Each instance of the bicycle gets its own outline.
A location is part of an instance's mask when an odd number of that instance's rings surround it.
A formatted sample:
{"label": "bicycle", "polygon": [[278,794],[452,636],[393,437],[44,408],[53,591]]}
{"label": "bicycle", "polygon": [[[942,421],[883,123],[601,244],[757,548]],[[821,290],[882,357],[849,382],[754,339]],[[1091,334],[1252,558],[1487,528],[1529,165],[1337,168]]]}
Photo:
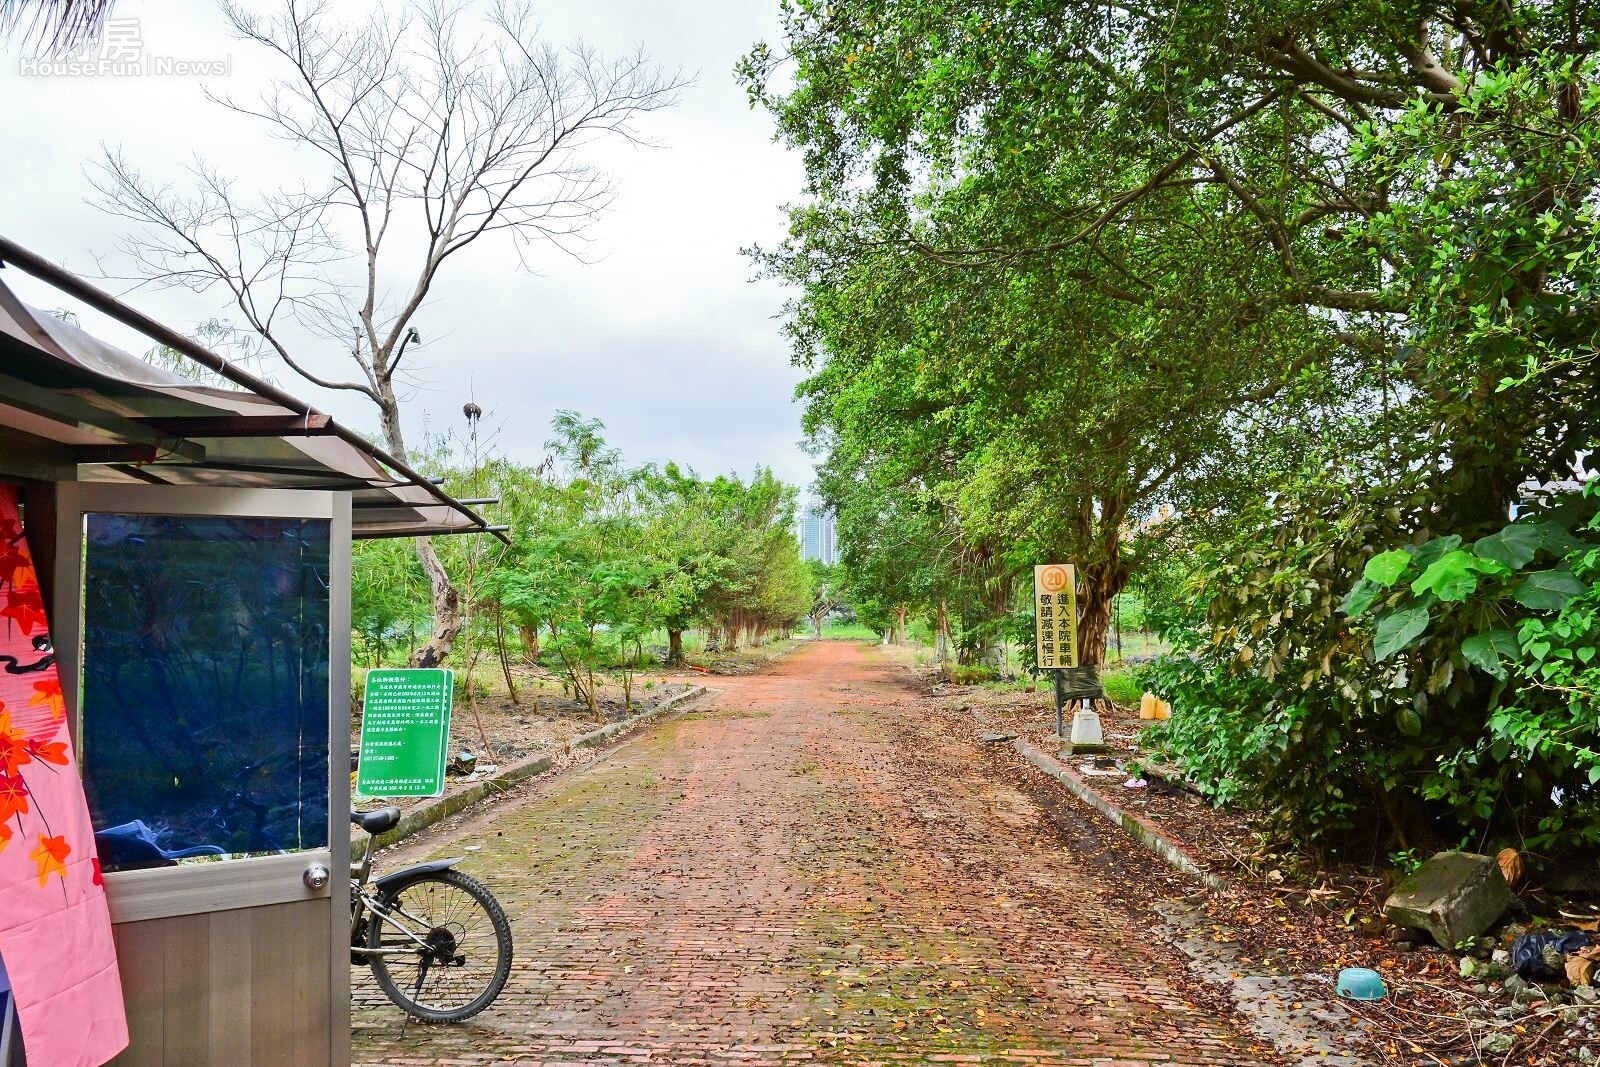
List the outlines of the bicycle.
{"label": "bicycle", "polygon": [[480,1013],[496,999],[509,979],[512,951],[511,931],[504,910],[486,886],[454,868],[464,857],[433,861],[405,868],[383,876],[368,886],[376,837],[400,823],[400,809],[389,807],[366,813],[351,811],[351,822],[369,834],[363,861],[351,865],[351,964],[369,966],[385,995],[412,1018],[435,1023],[460,1022]]}

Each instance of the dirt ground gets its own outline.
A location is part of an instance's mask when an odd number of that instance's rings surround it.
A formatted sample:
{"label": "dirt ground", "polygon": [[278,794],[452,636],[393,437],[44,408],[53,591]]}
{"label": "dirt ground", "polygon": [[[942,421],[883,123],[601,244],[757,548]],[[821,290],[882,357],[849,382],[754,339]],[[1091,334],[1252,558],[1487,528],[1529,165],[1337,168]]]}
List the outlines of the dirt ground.
{"label": "dirt ground", "polygon": [[[630,694],[615,672],[602,674],[597,689],[597,714],[575,698],[560,676],[542,667],[516,664],[511,667],[516,699],[498,663],[478,664],[469,683],[462,672],[457,673],[457,690],[451,721],[450,752],[453,758],[465,752],[477,757],[475,767],[481,776],[493,767],[505,767],[539,754],[564,751],[574,739],[601,726],[651,710],[664,701],[717,677],[753,673],[795,650],[800,639],[772,640],[759,647],[718,654],[691,653],[685,666],[671,669],[654,664],[634,673]],[[352,752],[359,742],[361,706],[359,697],[363,672],[358,670],[355,682],[351,737]],[[467,764],[461,761],[451,778],[462,779]]]}
{"label": "dirt ground", "polygon": [[1255,1067],[1283,1062],[1218,995],[1189,975],[1184,958],[1159,935],[1154,903],[1194,888],[998,751],[976,742],[971,718],[931,714],[913,676],[859,644],[822,641],[756,675],[718,678],[715,701],[652,724],[605,756],[428,841],[428,854],[468,855],[463,867],[490,884],[512,917],[516,953],[511,982],[494,1007],[460,1027],[406,1027],[361,971],[356,982],[356,1061],[363,1064],[613,1064],[974,1063],[1146,1067],[1151,1063]]}
{"label": "dirt ground", "polygon": [[[1392,874],[1380,855],[1369,864],[1323,867],[1274,843],[1248,812],[1219,811],[1182,785],[1178,771],[1153,762],[1149,750],[1140,745],[1137,709],[1111,706],[1102,710],[1102,727],[1112,751],[1106,756],[1067,759],[1096,792],[1120,807],[1148,819],[1206,869],[1230,880],[1231,891],[1210,894],[1202,908],[1209,919],[1238,933],[1241,966],[1263,974],[1318,973],[1329,983],[1342,966],[1377,968],[1396,995],[1379,1003],[1353,1004],[1369,1057],[1386,1065],[1490,1064],[1562,1066],[1600,1062],[1600,1002],[1575,1002],[1570,991],[1536,990],[1518,1003],[1500,982],[1462,976],[1459,954],[1429,944],[1393,939],[1403,932],[1388,929],[1380,911],[1392,887]],[[990,730],[1015,733],[1047,751],[1056,752],[1052,693],[948,685],[926,670],[920,673],[931,700],[949,713],[976,716]],[[1537,914],[1543,921],[1565,926],[1564,907],[1593,912],[1595,903],[1551,895],[1537,885],[1521,887],[1523,901],[1494,932],[1503,951]],[[1149,766],[1170,776],[1146,772],[1144,789],[1125,787],[1135,771]]]}

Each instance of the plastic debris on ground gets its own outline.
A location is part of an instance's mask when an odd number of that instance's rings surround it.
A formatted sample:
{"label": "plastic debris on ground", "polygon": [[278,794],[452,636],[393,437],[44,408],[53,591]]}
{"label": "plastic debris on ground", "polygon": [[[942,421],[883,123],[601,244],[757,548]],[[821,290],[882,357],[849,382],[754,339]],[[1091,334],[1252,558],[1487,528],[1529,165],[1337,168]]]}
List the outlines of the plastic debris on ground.
{"label": "plastic debris on ground", "polygon": [[1336,984],[1336,990],[1339,996],[1353,1000],[1369,1001],[1382,1000],[1388,994],[1382,978],[1377,971],[1367,968],[1345,968],[1339,972]]}
{"label": "plastic debris on ground", "polygon": [[1529,933],[1516,938],[1512,946],[1512,966],[1518,976],[1528,981],[1559,981],[1564,975],[1564,957],[1573,955],[1592,944],[1588,933],[1574,929]]}

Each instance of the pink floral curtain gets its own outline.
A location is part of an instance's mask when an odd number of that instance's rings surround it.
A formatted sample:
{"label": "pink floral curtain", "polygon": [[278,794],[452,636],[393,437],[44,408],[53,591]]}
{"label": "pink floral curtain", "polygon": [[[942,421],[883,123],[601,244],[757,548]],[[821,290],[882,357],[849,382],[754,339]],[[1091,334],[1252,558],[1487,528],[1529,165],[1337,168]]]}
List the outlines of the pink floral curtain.
{"label": "pink floral curtain", "polygon": [[47,616],[36,573],[23,533],[15,486],[0,484],[0,954],[12,984],[28,1062],[53,1067],[99,1067],[127,1046],[128,1034],[107,901],[96,853],[90,817],[67,724],[61,685],[49,639]]}

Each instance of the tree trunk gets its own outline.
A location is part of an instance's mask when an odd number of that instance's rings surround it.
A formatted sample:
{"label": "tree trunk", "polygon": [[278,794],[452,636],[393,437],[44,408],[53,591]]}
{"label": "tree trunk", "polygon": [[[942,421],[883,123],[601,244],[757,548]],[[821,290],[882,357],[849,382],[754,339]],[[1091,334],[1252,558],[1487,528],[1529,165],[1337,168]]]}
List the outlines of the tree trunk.
{"label": "tree trunk", "polygon": [[724,627],[724,642],[723,653],[733,653],[738,650],[740,635],[742,627],[739,621],[735,618],[727,621]]}
{"label": "tree trunk", "polygon": [[682,637],[683,633],[682,629],[668,629],[669,643],[667,665],[672,666],[681,665],[684,661]]}
{"label": "tree trunk", "polygon": [[1113,601],[1129,581],[1130,569],[1121,556],[1121,523],[1126,508],[1119,500],[1101,500],[1094,561],[1077,568],[1078,638],[1080,666],[1100,667],[1104,661],[1110,627]]}
{"label": "tree trunk", "polygon": [[526,665],[535,665],[541,652],[541,643],[537,625],[523,623],[518,625],[523,648],[523,660]]}
{"label": "tree trunk", "polygon": [[[416,668],[441,667],[449,654],[462,627],[460,596],[433,545],[431,537],[416,538],[416,552],[430,585],[433,619],[433,630],[428,642],[413,652],[409,665]],[[410,462],[404,440],[399,403],[390,383],[385,382],[378,402],[382,432],[390,452],[403,462]]]}
{"label": "tree trunk", "polygon": [[1005,649],[1003,636],[999,623],[1010,612],[1015,579],[1010,575],[1002,573],[991,578],[987,584],[984,598],[987,617],[984,625],[982,646],[977,661],[1000,670],[1005,666]]}
{"label": "tree trunk", "polygon": [[1103,665],[1110,627],[1111,597],[1105,594],[1107,576],[1095,578],[1089,576],[1091,571],[1101,568],[1080,568],[1078,600],[1078,641],[1080,666],[1098,666]]}
{"label": "tree trunk", "polygon": [[439,667],[445,662],[462,627],[459,595],[435,550],[430,538],[417,538],[418,557],[429,579],[434,623],[432,633],[428,641],[413,654],[410,665],[416,668]]}
{"label": "tree trunk", "polygon": [[495,633],[496,649],[504,677],[507,683],[510,698],[513,704],[520,706],[520,701],[511,670],[511,666],[507,646],[505,621],[502,608],[497,605],[495,609]]}
{"label": "tree trunk", "polygon": [[949,653],[950,629],[947,600],[941,597],[937,604],[935,620],[935,641],[934,662],[942,664],[947,660]]}

